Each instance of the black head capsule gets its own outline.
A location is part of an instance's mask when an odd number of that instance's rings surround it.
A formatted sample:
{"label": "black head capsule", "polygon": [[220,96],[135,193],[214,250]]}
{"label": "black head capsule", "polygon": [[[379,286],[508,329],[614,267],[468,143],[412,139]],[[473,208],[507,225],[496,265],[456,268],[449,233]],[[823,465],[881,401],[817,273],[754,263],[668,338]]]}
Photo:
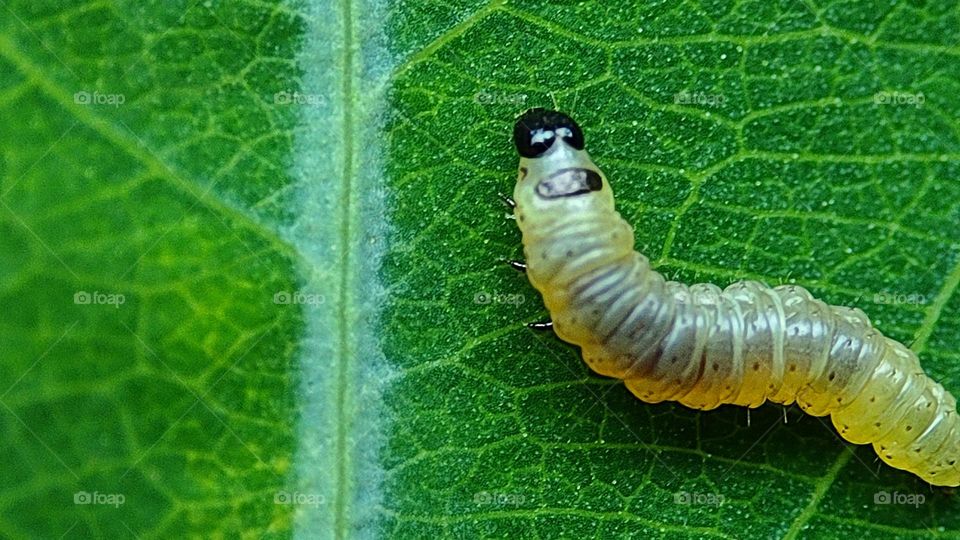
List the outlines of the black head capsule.
{"label": "black head capsule", "polygon": [[584,149],[584,140],[582,131],[575,121],[569,116],[560,112],[538,108],[534,108],[527,111],[517,119],[514,129],[514,140],[518,153],[522,156],[528,158],[538,157],[547,151],[558,138],[563,140],[574,148],[580,150]]}

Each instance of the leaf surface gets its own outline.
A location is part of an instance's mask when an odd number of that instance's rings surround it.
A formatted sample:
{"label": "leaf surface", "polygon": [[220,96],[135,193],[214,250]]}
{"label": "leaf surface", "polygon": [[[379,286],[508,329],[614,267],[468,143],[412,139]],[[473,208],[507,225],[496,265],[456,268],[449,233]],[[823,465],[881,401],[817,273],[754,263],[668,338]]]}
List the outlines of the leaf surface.
{"label": "leaf surface", "polygon": [[10,2],[0,4],[0,425],[0,535],[5,537],[270,536],[759,538],[960,537],[956,498],[877,462],[871,449],[842,443],[827,422],[774,406],[698,413],[673,404],[643,405],[617,382],[590,375],[575,348],[523,326],[546,315],[536,291],[498,259],[522,257],[518,232],[495,195],[512,190],[516,161],[509,136],[515,116],[528,106],[558,106],[582,123],[590,152],[614,185],[620,211],[636,228],[636,245],[671,279],[727,284],[741,278],[801,284],[831,303],[861,306],[881,330],[918,350],[928,374],[960,393],[960,183],[960,14],[950,2],[648,2],[641,6],[592,2],[313,3],[251,2]]}

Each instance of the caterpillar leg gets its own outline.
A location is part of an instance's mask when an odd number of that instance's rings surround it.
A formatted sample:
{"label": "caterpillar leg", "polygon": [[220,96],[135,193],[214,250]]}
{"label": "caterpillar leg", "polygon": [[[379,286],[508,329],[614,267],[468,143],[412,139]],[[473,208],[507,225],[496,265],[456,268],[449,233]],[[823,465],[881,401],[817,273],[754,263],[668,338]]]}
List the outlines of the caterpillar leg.
{"label": "caterpillar leg", "polygon": [[[498,193],[498,198],[502,201],[504,205],[511,209],[514,212],[516,208],[516,202],[512,198],[501,193]],[[505,218],[511,220],[516,220],[516,216],[513,212],[508,214],[505,214]]]}
{"label": "caterpillar leg", "polygon": [[527,327],[531,329],[536,330],[544,331],[553,329],[553,321],[539,321],[537,322],[528,323]]}
{"label": "caterpillar leg", "polygon": [[503,262],[519,272],[526,272],[527,268],[526,263],[522,261],[512,260],[505,260]]}

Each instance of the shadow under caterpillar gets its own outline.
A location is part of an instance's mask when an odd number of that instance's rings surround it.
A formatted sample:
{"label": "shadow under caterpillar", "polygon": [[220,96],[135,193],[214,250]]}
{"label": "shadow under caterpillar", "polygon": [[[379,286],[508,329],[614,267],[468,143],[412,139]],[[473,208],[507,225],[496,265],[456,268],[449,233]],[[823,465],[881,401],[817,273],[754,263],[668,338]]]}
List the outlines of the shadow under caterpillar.
{"label": "shadow under caterpillar", "polygon": [[960,486],[960,425],[953,396],[923,372],[916,354],[900,343],[880,334],[860,309],[827,305],[797,285],[770,287],[755,281],[736,282],[723,290],[711,284],[688,285],[667,280],[651,268],[647,258],[634,250],[633,228],[615,211],[613,194],[607,179],[586,153],[582,130],[569,116],[555,111],[531,108],[516,121],[513,138],[521,160],[514,195],[514,213],[523,238],[527,277],[542,295],[558,337],[581,348],[584,360],[596,373],[622,379],[630,391],[645,402],[677,401],[693,409],[710,410],[724,403],[757,408],[767,400],[783,404],[797,403],[808,415],[829,416],[842,437],[855,444],[872,444],[879,457],[891,466],[914,473],[933,485]]}

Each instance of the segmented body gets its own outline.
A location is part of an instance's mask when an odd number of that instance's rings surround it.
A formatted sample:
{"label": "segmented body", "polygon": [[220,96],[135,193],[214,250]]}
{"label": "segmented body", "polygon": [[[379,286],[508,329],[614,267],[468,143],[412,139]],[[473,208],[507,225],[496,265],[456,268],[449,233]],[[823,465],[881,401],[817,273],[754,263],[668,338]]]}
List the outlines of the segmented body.
{"label": "segmented body", "polygon": [[[873,328],[862,310],[827,305],[796,285],[770,287],[754,281],[741,281],[722,290],[711,284],[686,285],[665,280],[634,247],[633,229],[615,211],[610,187],[584,150],[560,142],[539,157],[523,157],[515,197],[530,282],[541,292],[559,338],[581,347],[584,359],[595,372],[624,380],[630,391],[645,402],[677,401],[694,409],[709,410],[724,404],[756,407],[767,401],[785,404],[796,403],[810,415],[830,417],[841,435],[852,443],[872,443],[879,457],[890,465],[913,472],[933,485],[960,485],[960,426],[954,397],[924,373],[914,352]],[[574,189],[579,177],[559,180],[568,171],[593,171],[603,180],[600,189]]]}

